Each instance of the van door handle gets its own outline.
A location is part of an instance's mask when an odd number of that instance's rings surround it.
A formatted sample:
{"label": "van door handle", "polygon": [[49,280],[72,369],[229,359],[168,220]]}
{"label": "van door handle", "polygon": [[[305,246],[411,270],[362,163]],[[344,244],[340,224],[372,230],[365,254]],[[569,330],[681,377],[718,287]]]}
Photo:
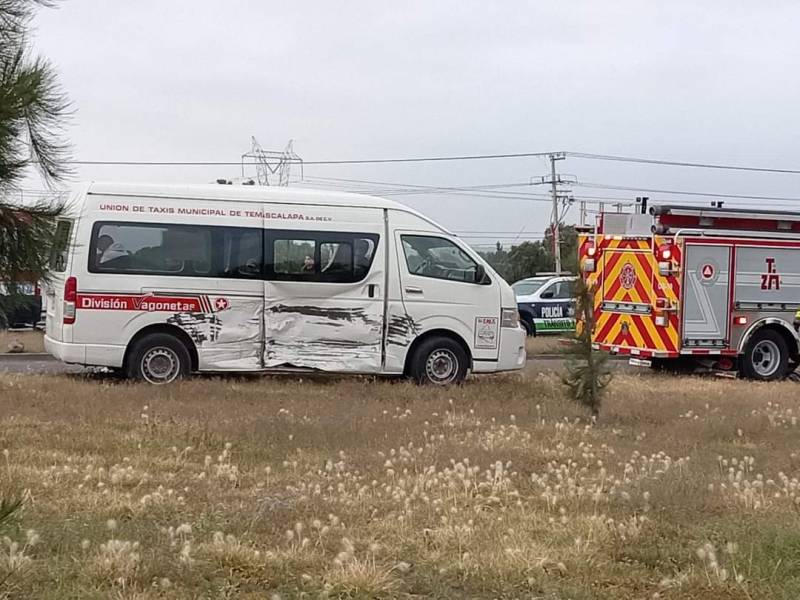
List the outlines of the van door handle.
{"label": "van door handle", "polygon": [[406,286],[404,289],[405,292],[409,294],[422,294],[423,292],[422,288],[421,288],[414,286]]}
{"label": "van door handle", "polygon": [[376,284],[369,284],[368,287],[368,297],[370,298],[374,298],[377,286]]}

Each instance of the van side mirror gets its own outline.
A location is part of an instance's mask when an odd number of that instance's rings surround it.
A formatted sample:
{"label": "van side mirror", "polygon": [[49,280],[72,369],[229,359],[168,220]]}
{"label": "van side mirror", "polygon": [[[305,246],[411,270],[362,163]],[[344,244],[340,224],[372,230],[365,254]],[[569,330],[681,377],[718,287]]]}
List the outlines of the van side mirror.
{"label": "van side mirror", "polygon": [[477,263],[475,271],[475,278],[474,283],[481,285],[487,285],[491,282],[487,274],[484,266]]}

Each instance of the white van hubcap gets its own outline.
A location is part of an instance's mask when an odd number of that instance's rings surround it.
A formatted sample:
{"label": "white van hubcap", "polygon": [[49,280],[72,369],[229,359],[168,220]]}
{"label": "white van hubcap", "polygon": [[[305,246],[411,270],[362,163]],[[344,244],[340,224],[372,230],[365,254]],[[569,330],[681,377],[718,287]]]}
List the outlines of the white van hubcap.
{"label": "white van hubcap", "polygon": [[446,384],[451,382],[456,378],[458,371],[458,360],[454,353],[447,349],[438,349],[431,353],[426,362],[426,373],[429,380],[434,383],[439,384]]}
{"label": "white van hubcap", "polygon": [[170,383],[176,379],[180,371],[180,360],[175,351],[166,347],[157,347],[149,350],[142,359],[142,374],[145,380],[154,384],[159,384]]}
{"label": "white van hubcap", "polygon": [[763,377],[768,377],[775,373],[779,366],[780,362],[780,352],[776,343],[771,340],[762,340],[756,344],[753,350],[752,357],[753,367],[757,374]]}

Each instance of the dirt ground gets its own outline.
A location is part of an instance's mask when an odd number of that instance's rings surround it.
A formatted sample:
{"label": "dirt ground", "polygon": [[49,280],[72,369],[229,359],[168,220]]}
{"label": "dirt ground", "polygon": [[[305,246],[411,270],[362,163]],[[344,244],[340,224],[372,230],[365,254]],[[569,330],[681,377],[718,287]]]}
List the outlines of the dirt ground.
{"label": "dirt ground", "polygon": [[8,352],[9,344],[13,341],[21,342],[24,346],[24,351],[38,353],[44,352],[43,332],[37,331],[14,331],[0,330],[0,354]]}

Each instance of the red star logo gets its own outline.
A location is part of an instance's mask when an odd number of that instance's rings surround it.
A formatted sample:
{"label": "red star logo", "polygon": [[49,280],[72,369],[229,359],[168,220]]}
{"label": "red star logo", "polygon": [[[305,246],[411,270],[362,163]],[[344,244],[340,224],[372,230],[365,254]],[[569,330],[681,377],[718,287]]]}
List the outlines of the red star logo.
{"label": "red star logo", "polygon": [[217,298],[215,301],[215,306],[216,310],[221,311],[225,310],[230,307],[229,306],[229,302],[227,298],[221,297],[222,298]]}

